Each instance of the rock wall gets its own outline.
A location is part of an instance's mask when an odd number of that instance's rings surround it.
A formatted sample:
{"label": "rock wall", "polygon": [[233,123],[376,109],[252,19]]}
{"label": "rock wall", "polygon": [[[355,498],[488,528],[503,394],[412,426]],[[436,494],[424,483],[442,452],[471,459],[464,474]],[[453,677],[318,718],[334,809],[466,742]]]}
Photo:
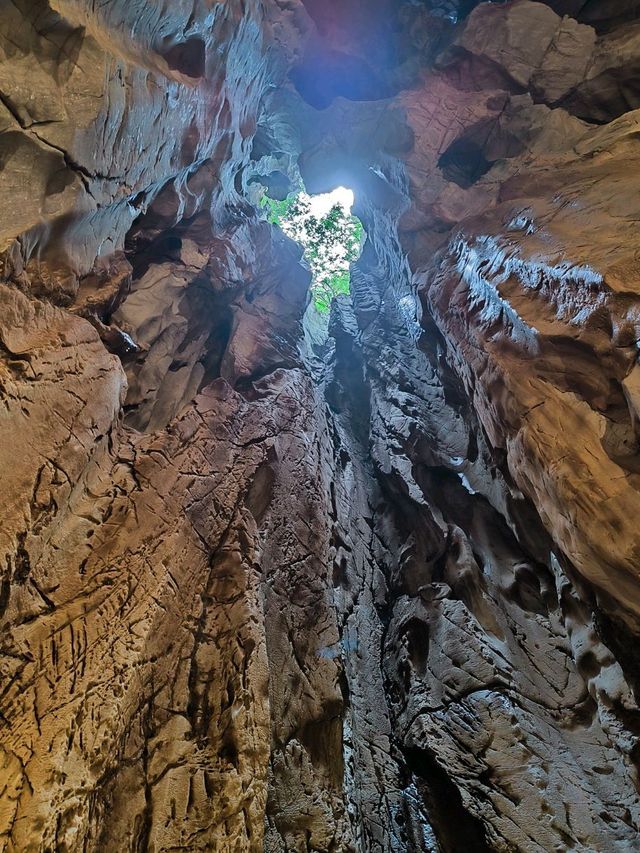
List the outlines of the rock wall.
{"label": "rock wall", "polygon": [[[639,833],[640,671],[634,651],[640,638],[639,427],[640,267],[637,256],[640,31],[634,2],[372,2],[149,0],[96,4],[78,0],[0,0],[0,255],[0,461],[6,498],[0,532],[0,840],[6,852],[297,851],[634,851]],[[335,300],[327,331],[308,306],[309,272],[296,245],[261,217],[254,203],[260,185],[282,194],[300,172],[310,193],[349,184],[368,237],[352,273],[352,297]]]}

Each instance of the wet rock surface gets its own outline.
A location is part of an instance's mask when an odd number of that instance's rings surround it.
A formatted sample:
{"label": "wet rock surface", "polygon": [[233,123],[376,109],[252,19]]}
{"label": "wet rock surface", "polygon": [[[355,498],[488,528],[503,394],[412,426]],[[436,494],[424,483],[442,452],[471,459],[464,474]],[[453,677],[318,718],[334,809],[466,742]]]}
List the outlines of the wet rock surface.
{"label": "wet rock surface", "polygon": [[[640,672],[634,651],[640,637],[639,323],[637,25],[633,3],[426,3],[206,2],[0,2],[0,253],[0,458],[5,498],[0,533],[0,840],[5,851],[429,851],[635,851],[639,832]],[[302,251],[256,210],[257,187],[282,197],[300,173],[310,193],[351,185],[367,237],[347,296],[335,300],[328,321],[313,314]]]}

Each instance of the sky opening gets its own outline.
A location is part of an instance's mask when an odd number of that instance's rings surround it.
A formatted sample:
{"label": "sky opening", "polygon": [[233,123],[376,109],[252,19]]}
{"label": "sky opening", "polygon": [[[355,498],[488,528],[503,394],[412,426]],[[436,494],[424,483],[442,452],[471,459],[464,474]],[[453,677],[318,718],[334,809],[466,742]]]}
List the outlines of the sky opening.
{"label": "sky opening", "polygon": [[269,221],[280,226],[284,233],[301,244],[312,274],[311,291],[314,305],[319,314],[328,314],[333,298],[350,293],[350,266],[360,255],[363,238],[363,229],[360,220],[351,213],[355,195],[350,189],[340,186],[331,192],[310,196],[304,190],[291,194],[281,201],[264,196],[262,201]]}
{"label": "sky opening", "polygon": [[334,205],[338,204],[348,216],[351,212],[354,201],[354,196],[353,191],[347,188],[341,186],[328,193],[311,196],[307,196],[309,200],[311,211],[315,216],[326,216]]}

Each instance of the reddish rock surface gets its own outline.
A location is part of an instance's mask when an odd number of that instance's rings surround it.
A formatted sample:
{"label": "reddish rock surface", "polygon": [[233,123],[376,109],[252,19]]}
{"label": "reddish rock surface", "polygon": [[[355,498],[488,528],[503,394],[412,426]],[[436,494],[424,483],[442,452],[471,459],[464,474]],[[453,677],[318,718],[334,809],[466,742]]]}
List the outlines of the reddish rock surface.
{"label": "reddish rock surface", "polygon": [[[640,575],[639,326],[637,71],[640,55],[634,3],[298,2],[14,0],[3,5],[0,26],[0,395],[0,460],[5,494],[0,539],[0,849],[13,853],[201,850],[342,853],[346,851],[633,851],[638,837]],[[256,205],[261,185],[282,196],[301,174],[311,193],[349,184],[368,238],[352,271],[351,296],[335,300],[328,322],[309,308],[309,272],[298,247],[264,219]]]}

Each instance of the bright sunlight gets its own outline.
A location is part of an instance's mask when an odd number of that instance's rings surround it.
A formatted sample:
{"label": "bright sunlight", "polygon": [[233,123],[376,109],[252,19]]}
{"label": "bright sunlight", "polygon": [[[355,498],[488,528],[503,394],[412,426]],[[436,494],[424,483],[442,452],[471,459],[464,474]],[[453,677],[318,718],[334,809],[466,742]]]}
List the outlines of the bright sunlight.
{"label": "bright sunlight", "polygon": [[349,293],[350,277],[350,266],[360,255],[363,232],[361,221],[351,214],[354,196],[352,191],[344,187],[339,187],[330,193],[312,196],[303,191],[290,195],[281,202],[264,196],[261,202],[267,211],[267,220],[279,225],[286,234],[304,246],[304,254],[312,273],[311,289],[315,308],[322,314],[328,313],[332,301],[336,296]]}

